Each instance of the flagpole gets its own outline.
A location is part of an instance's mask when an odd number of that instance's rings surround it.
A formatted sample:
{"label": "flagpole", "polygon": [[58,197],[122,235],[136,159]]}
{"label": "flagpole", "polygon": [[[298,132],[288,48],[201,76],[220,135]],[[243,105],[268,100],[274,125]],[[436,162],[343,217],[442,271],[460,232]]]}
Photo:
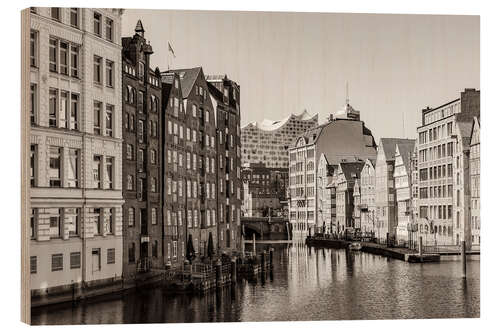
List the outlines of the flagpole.
{"label": "flagpole", "polygon": [[167,40],[167,71],[171,70],[170,69],[169,57],[169,53],[170,53],[168,49],[168,43],[169,43]]}

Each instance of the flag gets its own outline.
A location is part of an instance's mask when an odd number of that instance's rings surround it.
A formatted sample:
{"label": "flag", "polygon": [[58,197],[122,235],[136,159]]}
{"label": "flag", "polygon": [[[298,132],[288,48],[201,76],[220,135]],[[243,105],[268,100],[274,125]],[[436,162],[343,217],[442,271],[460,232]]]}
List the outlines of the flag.
{"label": "flag", "polygon": [[170,43],[168,41],[168,51],[172,53],[172,54],[175,59],[175,53]]}

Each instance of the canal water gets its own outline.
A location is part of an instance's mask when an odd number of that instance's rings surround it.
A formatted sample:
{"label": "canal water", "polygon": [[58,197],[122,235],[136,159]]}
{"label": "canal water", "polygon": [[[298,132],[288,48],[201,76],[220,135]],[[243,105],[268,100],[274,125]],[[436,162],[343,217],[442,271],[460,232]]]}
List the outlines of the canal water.
{"label": "canal water", "polygon": [[480,317],[480,261],[478,256],[469,257],[467,263],[467,278],[465,282],[461,277],[461,262],[457,256],[443,257],[441,263],[412,264],[366,253],[342,250],[309,248],[302,243],[257,244],[257,250],[274,247],[274,268],[264,276],[260,275],[253,281],[242,280],[240,284],[201,296],[167,294],[161,288],[130,292],[110,299],[86,302],[73,307],[68,304],[32,309],[32,324],[84,324],[129,323],[217,322],[234,321],[343,320],[375,319]]}

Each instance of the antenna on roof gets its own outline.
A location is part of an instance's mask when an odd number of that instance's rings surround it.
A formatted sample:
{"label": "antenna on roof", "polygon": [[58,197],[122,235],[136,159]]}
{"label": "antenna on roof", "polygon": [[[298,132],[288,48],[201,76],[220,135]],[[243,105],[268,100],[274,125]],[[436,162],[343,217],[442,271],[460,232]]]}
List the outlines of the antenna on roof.
{"label": "antenna on roof", "polygon": [[346,81],[346,105],[350,104],[349,103],[349,90],[348,81]]}
{"label": "antenna on roof", "polygon": [[403,125],[403,137],[406,138],[405,123],[405,116],[403,111],[402,115]]}

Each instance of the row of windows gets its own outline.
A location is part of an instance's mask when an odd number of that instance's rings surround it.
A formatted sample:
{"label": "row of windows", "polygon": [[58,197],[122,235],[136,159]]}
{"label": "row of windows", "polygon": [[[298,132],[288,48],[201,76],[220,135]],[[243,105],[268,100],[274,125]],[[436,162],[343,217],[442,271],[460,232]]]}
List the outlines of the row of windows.
{"label": "row of windows", "polygon": [[430,161],[447,157],[453,156],[453,144],[454,143],[450,142],[446,144],[443,144],[428,148],[419,150],[419,163]]}
{"label": "row of windows", "polygon": [[[105,83],[109,88],[113,88],[115,84],[114,79],[115,67],[113,61],[106,59],[105,62],[105,68],[103,67],[104,63],[104,59],[98,55],[94,55],[94,63],[93,80],[95,84],[101,85]],[[105,82],[104,81],[103,75],[105,75]],[[103,70],[105,71],[103,74]]]}
{"label": "row of windows", "polygon": [[[63,155],[63,147],[49,146],[48,151],[48,157],[49,163],[48,167],[49,187],[66,187],[75,188],[80,186],[79,162],[80,158],[80,150],[69,148]],[[33,187],[40,186],[38,177],[39,163],[39,152],[38,145],[32,144],[30,147],[30,185]],[[67,172],[63,172],[64,169]]]}
{"label": "row of windows", "polygon": [[433,205],[429,206],[420,206],[420,218],[439,219],[451,219],[453,218],[452,209],[452,205]]}
{"label": "row of windows", "polygon": [[[66,231],[69,237],[77,237],[81,235],[83,231],[82,226],[81,208],[45,208],[42,215],[39,208],[32,208],[30,218],[30,238],[35,240],[38,236],[38,228],[42,218],[48,220],[49,224],[48,235],[50,239],[62,238]],[[90,215],[93,235],[103,236],[115,233],[115,216],[116,218],[115,208],[92,208]]]}
{"label": "row of windows", "polygon": [[441,198],[452,197],[453,195],[453,185],[442,185],[438,186],[424,187],[419,187],[420,199],[435,198]]}
{"label": "row of windows", "polygon": [[[64,270],[64,254],[60,253],[51,255],[51,270],[52,272]],[[94,272],[102,270],[101,261],[101,248],[92,248],[92,259],[96,258],[98,260],[93,261],[93,266],[92,268]],[[81,269],[81,252],[71,252],[69,265],[70,269]],[[115,264],[116,260],[116,253],[115,248],[108,248],[106,252],[106,264],[110,265]],[[30,256],[30,274],[36,274],[38,270],[38,256]]]}
{"label": "row of windows", "polygon": [[[138,171],[141,172],[145,169],[145,153],[144,155],[145,150],[141,148],[140,147],[137,151]],[[126,144],[126,159],[131,161],[134,160],[134,145],[130,144]],[[149,152],[150,160],[150,164],[152,165],[156,165],[158,161],[158,155],[156,150],[154,149],[150,149]]]}
{"label": "row of windows", "polygon": [[151,112],[158,112],[160,104],[158,97],[154,95],[150,95],[149,99],[145,104],[144,93],[141,91],[136,91],[136,89],[129,85],[127,85],[124,90],[124,99],[126,103],[136,106],[139,113],[144,113],[144,104],[148,105],[148,110]]}
{"label": "row of windows", "polygon": [[453,172],[452,166],[451,162],[450,164],[444,165],[435,166],[427,168],[421,168],[419,171],[419,177],[420,181],[425,181],[429,179],[431,180],[434,179],[448,178],[453,176],[452,172]]}
{"label": "row of windows", "polygon": [[[133,207],[129,207],[127,213],[128,226],[133,228],[136,224],[136,209]],[[158,223],[158,216],[157,212],[158,212],[157,208],[153,207],[151,208],[150,217],[150,221],[152,225],[157,225]],[[146,215],[145,209],[139,209],[138,211],[140,215],[139,216],[139,221],[145,221],[143,220],[147,217],[143,216]]]}
{"label": "row of windows", "polygon": [[[146,179],[138,176],[137,181],[137,189],[139,190],[140,200],[144,199],[144,195],[147,191],[146,187],[147,183]],[[129,174],[128,176],[127,174],[126,185],[126,189],[129,191],[133,191],[135,190],[134,185],[135,184],[134,175]],[[155,177],[150,177],[149,179],[150,185],[150,189],[151,193],[156,193],[158,189],[157,188],[157,178]]]}
{"label": "row of windows", "polygon": [[112,19],[108,17],[103,17],[103,15],[98,12],[94,12],[93,29],[94,34],[100,37],[103,37],[107,40],[113,42],[114,30],[114,23]]}
{"label": "row of windows", "polygon": [[[80,9],[78,8],[68,8],[68,9],[56,7],[51,7],[50,10],[50,16],[53,20],[61,22],[62,20],[62,10],[69,10],[70,12],[70,22],[69,22],[72,27],[79,28]],[[30,7],[30,12],[36,14],[38,13],[38,8],[36,7]]]}
{"label": "row of windows", "polygon": [[[93,12],[93,30],[94,34],[100,37],[103,37],[107,40],[113,42],[114,32],[114,22],[111,18],[107,17],[103,17],[99,12]],[[54,21],[62,22],[62,10],[70,10],[70,18],[69,22],[70,26],[76,28],[80,28],[80,8],[68,8],[50,7],[50,16]],[[34,7],[30,8],[31,13],[38,13],[38,8]]]}
{"label": "row of windows", "polygon": [[423,144],[429,142],[430,142],[444,138],[450,137],[453,133],[453,123],[451,122],[446,123],[448,124],[442,124],[421,132],[419,134],[419,144]]}
{"label": "row of windows", "polygon": [[[52,72],[57,73],[76,78],[79,78],[80,54],[80,45],[75,44],[55,37],[49,37],[49,70]],[[39,32],[35,30],[31,30],[30,35],[30,63],[31,67],[39,67]]]}
{"label": "row of windows", "polygon": [[[187,142],[198,143],[197,138],[197,130],[188,128],[186,125],[184,132],[184,127],[182,124],[178,124],[169,120],[167,123],[167,134],[174,136],[174,144],[179,144],[179,139],[183,140],[185,135]],[[204,139],[204,146],[208,147],[215,148],[215,136],[211,136],[206,134],[204,138],[201,130],[199,133],[200,144]],[[232,134],[230,137],[231,147],[233,147],[233,139]]]}

